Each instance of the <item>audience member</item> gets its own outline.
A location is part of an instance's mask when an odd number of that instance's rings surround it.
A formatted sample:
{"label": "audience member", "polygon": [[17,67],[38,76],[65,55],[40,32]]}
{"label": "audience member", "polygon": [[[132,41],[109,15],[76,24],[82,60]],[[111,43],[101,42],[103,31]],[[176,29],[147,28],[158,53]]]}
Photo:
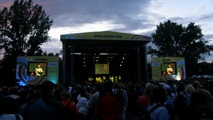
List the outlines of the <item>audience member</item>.
{"label": "audience member", "polygon": [[123,108],[123,110],[121,114],[121,120],[126,120],[126,112],[128,105],[128,98],[127,91],[124,89],[122,89],[122,83],[115,83],[114,86],[113,94],[115,94],[118,98],[119,101]]}
{"label": "audience member", "polygon": [[150,103],[151,102],[151,98],[152,92],[154,88],[154,84],[150,83],[147,83],[145,87],[144,95],[142,95],[138,97],[137,102],[140,108],[140,112],[143,113],[145,110],[146,112],[147,107]]}
{"label": "audience member", "polygon": [[73,120],[77,120],[78,114],[78,109],[76,105],[76,104],[72,98],[72,96],[70,92],[67,90],[65,89],[60,92],[61,96],[61,102],[65,108],[66,108],[69,115],[68,117]]}
{"label": "audience member", "polygon": [[199,88],[195,90],[192,94],[192,98],[191,105],[187,107],[187,108],[184,115],[184,120],[190,120],[188,119],[195,120],[212,119],[212,115],[211,117],[212,111],[212,96],[209,91],[208,91],[205,89]]}
{"label": "audience member", "polygon": [[55,84],[50,81],[45,81],[41,84],[40,89],[41,93],[41,97],[35,100],[29,102],[22,105],[20,111],[21,114],[24,118],[24,120],[64,120],[68,119],[68,115],[67,114],[64,106],[59,101],[54,98],[55,90]]}
{"label": "audience member", "polygon": [[5,97],[1,99],[0,100],[0,120],[15,120],[20,119],[18,120],[23,120],[23,117],[17,112],[18,108],[16,99],[15,99],[11,97]]}
{"label": "audience member", "polygon": [[113,83],[111,81],[107,80],[106,82],[105,80],[104,87],[104,92],[99,94],[101,95],[100,96],[97,102],[95,109],[96,114],[98,119],[101,120],[120,120],[121,118],[121,113],[123,110],[121,105],[117,97],[118,96],[116,96],[112,93]]}
{"label": "audience member", "polygon": [[99,83],[97,83],[96,86],[96,92],[92,94],[89,100],[88,107],[88,116],[91,120],[95,120],[96,117],[95,112],[95,107],[98,99],[100,95],[100,92],[104,89],[102,88],[103,86]]}
{"label": "audience member", "polygon": [[87,93],[86,88],[82,87],[81,86],[80,93],[77,97],[77,102],[78,100],[77,105],[79,114],[78,119],[80,120],[84,120],[88,118],[87,116],[88,106],[88,100],[87,96],[88,98],[86,91]]}
{"label": "audience member", "polygon": [[188,107],[191,103],[191,99],[193,91],[194,93],[195,87],[194,89],[193,85],[189,84],[185,86],[185,94],[186,104]]}
{"label": "audience member", "polygon": [[152,98],[150,103],[147,109],[147,111],[149,111],[154,107],[157,105],[159,105],[159,107],[158,107],[153,111],[150,113],[150,116],[151,120],[169,120],[170,118],[170,116],[169,116],[167,108],[164,105],[165,100],[166,102],[166,90],[161,86],[156,86],[153,91],[152,95],[151,96]]}

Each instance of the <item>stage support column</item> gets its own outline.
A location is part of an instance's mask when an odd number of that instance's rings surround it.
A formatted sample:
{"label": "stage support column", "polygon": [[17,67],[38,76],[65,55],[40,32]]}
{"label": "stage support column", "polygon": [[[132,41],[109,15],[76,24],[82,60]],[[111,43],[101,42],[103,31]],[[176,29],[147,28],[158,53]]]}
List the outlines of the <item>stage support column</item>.
{"label": "stage support column", "polygon": [[71,62],[70,66],[71,64],[70,69],[71,67],[70,75],[70,79],[69,83],[73,84],[77,81],[75,81],[74,70],[74,61],[75,63],[74,58],[75,53],[74,50],[74,46],[73,43],[70,47],[71,59],[70,63]]}
{"label": "stage support column", "polygon": [[136,58],[137,57],[136,59],[137,61],[137,80],[140,81],[141,81],[141,50],[140,46],[137,46],[136,52],[137,52]]}
{"label": "stage support column", "polygon": [[61,71],[62,75],[62,84],[65,84],[66,82],[67,77],[65,76],[67,75],[66,70],[67,66],[66,68],[67,58],[67,45],[65,41],[62,41],[63,45],[63,46],[62,50],[63,48],[62,62],[63,60],[62,65],[62,73]]}
{"label": "stage support column", "polygon": [[143,63],[142,67],[143,69],[142,74],[143,72],[142,76],[144,76],[143,79],[144,82],[147,82],[149,79],[148,75],[149,77],[148,73],[148,69],[147,58],[147,54],[146,45],[142,47],[144,48],[140,50],[142,50],[143,51],[141,55],[144,55],[142,57],[144,58],[142,58],[144,62]]}

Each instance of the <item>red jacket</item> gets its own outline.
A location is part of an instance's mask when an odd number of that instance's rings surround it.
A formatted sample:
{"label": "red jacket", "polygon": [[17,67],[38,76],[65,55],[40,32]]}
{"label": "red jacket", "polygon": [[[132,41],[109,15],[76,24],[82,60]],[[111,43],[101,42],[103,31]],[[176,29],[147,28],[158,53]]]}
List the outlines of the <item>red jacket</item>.
{"label": "red jacket", "polygon": [[139,105],[141,111],[142,113],[145,109],[146,110],[147,107],[151,101],[151,97],[143,95],[141,96],[139,96],[137,100],[137,102]]}
{"label": "red jacket", "polygon": [[100,97],[97,102],[95,109],[95,111],[100,120],[121,120],[121,113],[123,108],[122,107],[117,97],[112,95],[111,96],[109,92],[106,92],[104,96]]}
{"label": "red jacket", "polygon": [[78,115],[78,109],[75,103],[76,102],[71,101],[70,105],[68,106],[69,100],[67,99],[63,99],[61,102],[65,108],[66,107],[69,107],[70,112],[73,117],[77,117]]}

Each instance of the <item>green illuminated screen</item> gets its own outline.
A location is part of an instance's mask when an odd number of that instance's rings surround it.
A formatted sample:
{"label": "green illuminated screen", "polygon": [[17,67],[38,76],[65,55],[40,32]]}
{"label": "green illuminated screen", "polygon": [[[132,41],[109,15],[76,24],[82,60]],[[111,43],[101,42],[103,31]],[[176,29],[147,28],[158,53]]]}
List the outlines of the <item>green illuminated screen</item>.
{"label": "green illuminated screen", "polygon": [[[18,84],[23,86],[27,85],[40,84],[44,81],[47,80],[51,81],[56,84],[59,82],[59,58],[54,56],[21,56],[17,58],[16,73],[16,79]],[[40,66],[39,69],[36,67]],[[38,74],[36,74],[36,69]]]}
{"label": "green illuminated screen", "polygon": [[[31,76],[47,76],[47,63],[45,62],[29,62],[28,65],[28,75]],[[40,68],[37,67],[40,66]],[[39,70],[41,71],[38,71]]]}
{"label": "green illuminated screen", "polygon": [[95,74],[109,74],[109,64],[95,64]]}

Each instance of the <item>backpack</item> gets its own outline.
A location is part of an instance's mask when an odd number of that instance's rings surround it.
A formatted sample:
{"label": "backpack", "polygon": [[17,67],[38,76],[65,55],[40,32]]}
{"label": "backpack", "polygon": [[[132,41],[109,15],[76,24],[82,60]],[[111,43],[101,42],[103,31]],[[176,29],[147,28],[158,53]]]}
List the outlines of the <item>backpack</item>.
{"label": "backpack", "polygon": [[161,104],[157,104],[149,110],[144,112],[145,113],[141,114],[138,116],[132,119],[133,120],[151,120],[150,113],[151,113],[159,107],[163,106]]}

